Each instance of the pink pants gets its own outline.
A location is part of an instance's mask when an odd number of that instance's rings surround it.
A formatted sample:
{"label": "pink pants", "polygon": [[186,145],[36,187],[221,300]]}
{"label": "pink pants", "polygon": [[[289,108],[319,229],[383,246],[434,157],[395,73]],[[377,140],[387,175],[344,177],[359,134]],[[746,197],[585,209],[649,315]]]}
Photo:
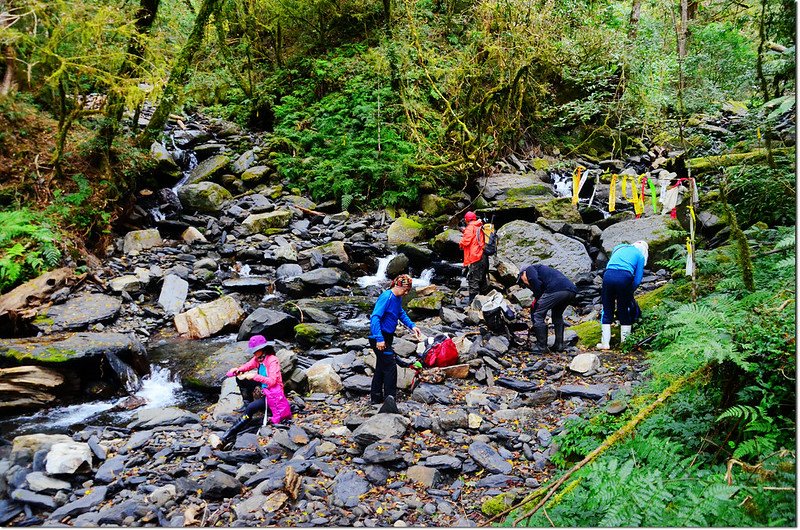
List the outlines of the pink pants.
{"label": "pink pants", "polygon": [[279,424],[284,420],[292,417],[292,414],[290,404],[284,393],[282,386],[276,385],[275,387],[263,389],[266,403],[272,415],[270,420],[272,424]]}

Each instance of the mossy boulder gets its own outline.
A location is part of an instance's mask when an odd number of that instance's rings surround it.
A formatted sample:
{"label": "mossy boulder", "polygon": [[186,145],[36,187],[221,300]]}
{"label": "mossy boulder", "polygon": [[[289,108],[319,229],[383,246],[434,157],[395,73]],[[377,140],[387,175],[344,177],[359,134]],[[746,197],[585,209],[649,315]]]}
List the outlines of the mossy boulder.
{"label": "mossy boulder", "polygon": [[307,259],[311,257],[312,253],[319,253],[324,258],[330,259],[332,258],[344,263],[350,263],[350,258],[346,251],[343,241],[333,241],[328,243],[305,250],[299,253],[299,257],[302,259]]}
{"label": "mossy boulder", "polygon": [[283,199],[289,204],[297,207],[302,208],[313,210],[317,209],[317,204],[309,198],[298,195],[289,195]]}
{"label": "mossy boulder", "polygon": [[287,228],[292,218],[292,213],[288,210],[275,210],[277,211],[250,215],[241,223],[245,226],[253,233],[265,233],[268,229]]}
{"label": "mossy boulder", "polygon": [[623,221],[610,226],[604,230],[601,236],[601,243],[604,251],[609,255],[615,246],[621,243],[632,243],[639,240],[648,241],[649,249],[649,255],[647,267],[651,268],[659,261],[671,257],[664,251],[669,247],[678,243],[682,243],[685,238],[680,231],[680,225],[666,216],[658,215]]}
{"label": "mossy boulder", "polygon": [[138,230],[129,232],[124,236],[123,243],[123,253],[128,254],[163,245],[163,241],[158,230],[154,228],[152,229]]}
{"label": "mossy boulder", "polygon": [[541,217],[548,219],[555,220],[565,221],[569,223],[581,223],[582,219],[576,205],[572,204],[572,200],[568,197],[562,198],[555,198],[543,201],[538,201],[536,207]]}
{"label": "mossy boulder", "polygon": [[427,194],[422,196],[420,206],[423,212],[429,216],[434,217],[443,213],[453,208],[454,204],[452,200],[433,194]]}
{"label": "mossy boulder", "polygon": [[240,176],[241,180],[246,184],[251,185],[265,181],[268,177],[270,172],[270,167],[261,165],[262,166],[254,166],[247,169]]}
{"label": "mossy boulder", "polygon": [[591,271],[592,261],[582,243],[562,234],[554,233],[538,224],[520,220],[516,220],[502,226],[498,231],[498,250],[496,259],[502,261],[515,264],[518,268],[525,264],[543,264],[556,268],[574,281],[582,274]]}
{"label": "mossy boulder", "polygon": [[445,259],[455,260],[454,259],[463,259],[463,252],[459,246],[462,235],[459,230],[449,229],[437,235],[430,240],[429,244],[435,253]]}
{"label": "mossy boulder", "polygon": [[331,325],[319,323],[302,323],[295,326],[295,337],[299,344],[305,347],[310,347],[327,342],[340,331],[337,328]]}
{"label": "mossy boulder", "polygon": [[82,359],[97,359],[98,364],[103,356],[111,354],[131,364],[136,368],[146,368],[146,351],[133,334],[115,333],[100,333],[82,332],[63,335],[59,334],[33,338],[7,339],[0,341],[0,358],[8,360],[12,364],[20,364],[33,363],[43,365],[56,365]]}
{"label": "mossy boulder", "polygon": [[198,164],[191,172],[187,180],[187,184],[196,184],[202,182],[209,181],[222,174],[229,164],[231,159],[224,155],[217,155],[209,158]]}
{"label": "mossy boulder", "polygon": [[427,296],[415,298],[409,301],[407,305],[408,309],[416,315],[425,316],[429,316],[440,312],[445,295],[442,291],[435,291]]}
{"label": "mossy boulder", "polygon": [[221,211],[225,202],[232,199],[231,193],[226,189],[220,185],[212,182],[201,182],[194,184],[188,184],[182,187],[178,191],[178,196],[184,208],[191,211],[197,211],[207,213],[217,213]]}
{"label": "mossy boulder", "polygon": [[480,507],[483,514],[489,517],[495,516],[503,512],[515,503],[516,497],[513,493],[501,493],[485,500]]}
{"label": "mossy boulder", "polygon": [[387,232],[389,245],[397,245],[401,243],[413,242],[421,238],[424,232],[424,226],[419,222],[413,219],[406,217],[400,217],[391,224]]}

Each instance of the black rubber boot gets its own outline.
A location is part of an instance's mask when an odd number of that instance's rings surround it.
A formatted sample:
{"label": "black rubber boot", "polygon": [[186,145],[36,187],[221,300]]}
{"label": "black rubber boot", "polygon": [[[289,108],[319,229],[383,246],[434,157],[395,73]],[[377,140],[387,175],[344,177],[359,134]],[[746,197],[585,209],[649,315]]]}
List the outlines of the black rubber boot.
{"label": "black rubber boot", "polygon": [[542,326],[535,326],[533,329],[536,339],[536,343],[531,346],[531,353],[539,354],[548,352],[547,339],[547,335],[548,329],[546,325]]}
{"label": "black rubber boot", "polygon": [[564,336],[565,326],[564,322],[559,324],[554,324],[555,342],[554,340],[553,351],[558,352],[562,352],[565,350],[564,343]]}
{"label": "black rubber boot", "polygon": [[225,432],[221,439],[224,445],[235,439],[236,435],[245,429],[250,423],[251,418],[247,415],[245,415],[232,426]]}

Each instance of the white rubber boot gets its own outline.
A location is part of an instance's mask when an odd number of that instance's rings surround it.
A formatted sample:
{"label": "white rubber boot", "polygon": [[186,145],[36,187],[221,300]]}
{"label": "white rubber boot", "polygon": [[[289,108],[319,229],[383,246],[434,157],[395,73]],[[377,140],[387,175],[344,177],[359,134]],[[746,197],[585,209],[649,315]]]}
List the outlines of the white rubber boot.
{"label": "white rubber boot", "polygon": [[611,324],[601,324],[601,342],[596,345],[596,349],[601,350],[610,350],[611,328]]}
{"label": "white rubber boot", "polygon": [[624,343],[628,336],[630,335],[632,326],[630,325],[621,325],[620,332],[620,344]]}

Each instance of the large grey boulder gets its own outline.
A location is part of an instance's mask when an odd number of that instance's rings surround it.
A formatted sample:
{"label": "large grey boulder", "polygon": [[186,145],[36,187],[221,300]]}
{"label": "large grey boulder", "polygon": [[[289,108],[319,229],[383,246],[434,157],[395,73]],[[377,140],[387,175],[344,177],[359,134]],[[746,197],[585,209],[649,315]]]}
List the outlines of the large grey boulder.
{"label": "large grey boulder", "polygon": [[150,429],[161,426],[179,426],[191,423],[198,424],[201,422],[199,415],[174,407],[167,407],[165,408],[152,408],[139,410],[132,421],[126,427],[130,429]]}
{"label": "large grey boulder", "polygon": [[249,185],[253,185],[265,181],[270,171],[270,167],[261,165],[259,166],[253,166],[242,172],[241,177],[242,181]]}
{"label": "large grey boulder", "polygon": [[232,199],[231,193],[226,189],[220,185],[212,182],[201,182],[194,184],[188,184],[181,187],[178,191],[178,196],[184,208],[191,211],[197,211],[207,213],[217,213],[221,212],[226,202]]}
{"label": "large grey boulder", "polygon": [[299,253],[299,258],[304,259],[309,259],[313,253],[319,253],[324,259],[335,259],[343,263],[349,263],[350,259],[347,253],[343,241],[333,241],[328,243],[305,250]]}
{"label": "large grey boulder", "polygon": [[174,274],[168,274],[164,279],[161,291],[158,300],[158,304],[164,309],[165,313],[169,316],[176,314],[181,310],[188,294],[188,282]]}
{"label": "large grey boulder", "polygon": [[513,469],[513,465],[501,457],[496,450],[485,442],[475,441],[470,446],[468,450],[469,455],[482,467],[491,473],[509,474]]}
{"label": "large grey boulder", "polygon": [[73,441],[71,437],[63,434],[33,434],[29,435],[21,435],[14,438],[12,442],[11,457],[12,461],[24,455],[31,457],[37,452],[41,450],[49,451],[56,443],[69,443]]}
{"label": "large grey boulder", "polygon": [[358,445],[365,447],[379,440],[391,438],[401,438],[410,424],[411,420],[399,414],[378,414],[368,419],[353,431],[352,436]]}
{"label": "large grey boulder", "polygon": [[297,277],[303,284],[319,287],[329,287],[337,284],[346,278],[346,274],[340,269],[333,267],[328,267],[311,270],[302,274]]}
{"label": "large grey boulder", "polygon": [[335,506],[347,508],[353,508],[359,506],[361,502],[360,496],[366,493],[371,487],[368,481],[360,476],[356,471],[348,469],[344,469],[333,479],[332,494],[332,501]]}
{"label": "large grey boulder", "polygon": [[46,456],[46,472],[51,475],[69,474],[73,474],[90,470],[92,466],[92,451],[88,444],[79,442],[61,442],[53,445],[50,449]]}
{"label": "large grey boulder", "polygon": [[181,370],[181,377],[184,382],[191,386],[206,389],[218,388],[225,377],[227,371],[243,364],[252,358],[248,351],[247,340],[224,345],[209,355],[193,357],[185,370]]}
{"label": "large grey boulder", "polygon": [[397,245],[403,243],[413,242],[421,238],[425,228],[418,222],[406,217],[400,217],[393,222],[387,231],[388,243],[391,245]]}
{"label": "large grey boulder", "polygon": [[499,242],[498,246],[497,259],[514,263],[520,266],[524,264],[544,264],[557,269],[574,281],[582,274],[591,271],[592,261],[583,244],[576,240],[561,234],[554,233],[538,224],[519,220],[515,220],[501,227],[498,231]]}
{"label": "large grey boulder", "polygon": [[183,313],[175,315],[174,320],[177,331],[193,339],[209,337],[230,326],[238,325],[244,317],[244,312],[239,303],[235,298],[226,295],[206,304],[202,304]]}
{"label": "large grey boulder", "polygon": [[[610,226],[602,231],[601,240],[603,250],[610,256],[611,252],[615,246],[621,243],[632,243],[641,239],[648,242],[649,248],[648,269],[654,263],[669,257],[664,251],[668,247],[681,241],[681,237],[674,234],[674,230],[678,225],[667,216],[657,215],[655,216],[625,220]],[[669,227],[673,222],[676,226]]]}
{"label": "large grey boulder", "polygon": [[275,210],[277,211],[249,215],[242,223],[246,227],[254,234],[266,232],[273,229],[282,229],[288,227],[292,217],[292,213],[287,210]]}
{"label": "large grey boulder", "polygon": [[134,334],[105,332],[101,333],[79,332],[65,335],[53,335],[33,338],[5,339],[0,342],[0,358],[5,358],[15,363],[32,361],[38,364],[57,366],[63,363],[81,359],[97,359],[91,362],[100,362],[100,357],[110,353],[120,358],[141,372],[147,370],[146,351]]}
{"label": "large grey boulder", "polygon": [[443,232],[435,236],[430,240],[429,244],[435,253],[443,258],[451,260],[461,260],[463,257],[463,252],[459,246],[463,234],[458,230],[448,229]]}
{"label": "large grey boulder", "polygon": [[340,377],[333,368],[330,363],[326,363],[322,361],[318,361],[306,371],[310,390],[312,393],[317,392],[328,394],[334,394],[340,391],[343,387],[342,381]]}
{"label": "large grey boulder", "polygon": [[236,175],[240,175],[249,168],[254,165],[257,159],[255,150],[251,149],[241,154],[231,165],[232,172]]}
{"label": "large grey boulder", "polygon": [[217,155],[209,158],[198,164],[191,172],[187,181],[189,185],[211,180],[215,177],[223,172],[230,162],[230,159],[224,155]]}
{"label": "large grey boulder", "polygon": [[97,293],[86,293],[77,297],[69,299],[66,303],[52,306],[41,311],[34,321],[34,326],[39,330],[46,333],[59,331],[80,330],[99,322],[107,322],[117,317],[121,308],[121,299],[103,294]]}
{"label": "large grey boulder", "polygon": [[262,308],[258,308],[246,318],[241,325],[238,333],[237,340],[245,340],[254,335],[260,334],[272,338],[287,338],[294,335],[294,327],[298,321],[296,317],[287,313],[270,309]]}
{"label": "large grey boulder", "polygon": [[147,229],[128,232],[123,239],[123,253],[128,254],[163,245],[163,241],[157,229]]}
{"label": "large grey boulder", "polygon": [[151,145],[150,152],[151,156],[156,163],[156,172],[161,176],[165,176],[176,182],[180,178],[181,172],[180,168],[167,148],[159,142],[154,141]]}

